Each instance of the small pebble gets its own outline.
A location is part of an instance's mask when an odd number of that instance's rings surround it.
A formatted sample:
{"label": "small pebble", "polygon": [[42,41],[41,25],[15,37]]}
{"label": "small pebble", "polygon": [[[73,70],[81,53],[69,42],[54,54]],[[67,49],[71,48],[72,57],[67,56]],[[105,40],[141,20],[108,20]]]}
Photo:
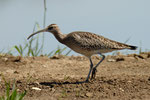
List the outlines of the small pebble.
{"label": "small pebble", "polygon": [[116,62],[116,60],[111,58],[106,60],[109,62]]}
{"label": "small pebble", "polygon": [[6,73],[11,73],[11,74],[15,72],[14,70],[10,69],[6,70]]}
{"label": "small pebble", "polygon": [[124,91],[124,89],[120,88],[118,88],[122,91]]}
{"label": "small pebble", "polygon": [[37,90],[40,91],[41,89],[37,87],[32,87],[33,90]]}
{"label": "small pebble", "polygon": [[93,93],[89,92],[87,92],[86,95],[88,97],[92,97],[93,95]]}
{"label": "small pebble", "polygon": [[5,62],[8,61],[8,58],[3,58]]}

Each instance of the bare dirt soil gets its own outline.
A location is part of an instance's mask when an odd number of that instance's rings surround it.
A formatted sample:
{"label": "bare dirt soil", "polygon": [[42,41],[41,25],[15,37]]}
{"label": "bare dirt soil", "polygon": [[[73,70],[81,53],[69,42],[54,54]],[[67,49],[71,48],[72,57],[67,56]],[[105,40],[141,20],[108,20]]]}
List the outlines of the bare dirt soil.
{"label": "bare dirt soil", "polygon": [[[80,84],[79,82],[84,81],[89,71],[89,66],[90,64],[88,58],[81,56],[76,56],[78,57],[72,56],[68,57],[62,56],[55,56],[51,58],[45,57],[44,56],[38,57],[16,57],[8,55],[0,55],[0,95],[3,95],[5,92],[5,85],[4,81],[2,77],[3,77],[12,84],[14,79],[16,80],[16,85],[19,92],[27,90],[27,94],[23,100],[150,100],[150,52],[146,52],[148,53],[143,53],[139,55],[137,54],[123,55],[111,56],[107,56],[105,60],[101,64],[98,68],[96,79],[91,81],[88,83],[84,83]],[[93,56],[93,61],[95,65],[101,58],[98,56]]]}

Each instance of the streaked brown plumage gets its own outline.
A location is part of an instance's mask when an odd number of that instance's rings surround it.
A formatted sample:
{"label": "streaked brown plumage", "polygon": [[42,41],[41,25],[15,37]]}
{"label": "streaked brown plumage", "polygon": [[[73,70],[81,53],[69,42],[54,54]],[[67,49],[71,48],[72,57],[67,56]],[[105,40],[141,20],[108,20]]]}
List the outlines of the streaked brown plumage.
{"label": "streaked brown plumage", "polygon": [[[34,35],[41,32],[51,32],[55,37],[58,41],[67,46],[76,52],[77,52],[86,56],[90,59],[90,64],[91,62],[90,69],[88,76],[86,80],[86,82],[89,81],[89,77],[92,70],[92,74],[91,78],[94,78],[96,74],[96,69],[99,64],[103,61],[105,57],[105,56],[101,54],[104,53],[110,52],[116,50],[129,49],[134,50],[138,47],[121,43],[111,40],[99,35],[93,33],[87,32],[78,31],[72,32],[68,34],[62,34],[59,28],[56,24],[51,24],[46,28],[42,30],[36,32],[32,34],[28,37],[28,39]],[[93,64],[91,58],[91,56],[94,54],[99,54],[103,57],[101,61],[93,68]]]}
{"label": "streaked brown plumage", "polygon": [[94,54],[101,53],[105,53],[110,52],[115,50],[128,49],[133,49],[133,47],[125,44],[121,43],[111,40],[108,39],[103,37],[104,36],[100,36],[89,32],[85,32],[77,31],[78,32],[74,32],[70,33],[64,37],[63,42],[63,44],[67,45],[69,47],[73,50],[84,55],[88,57],[92,56]]}

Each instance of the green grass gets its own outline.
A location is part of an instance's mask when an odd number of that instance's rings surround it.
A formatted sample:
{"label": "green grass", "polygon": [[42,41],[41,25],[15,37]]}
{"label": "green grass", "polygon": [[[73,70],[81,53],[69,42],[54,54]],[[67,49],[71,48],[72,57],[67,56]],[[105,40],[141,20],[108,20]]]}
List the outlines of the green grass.
{"label": "green grass", "polygon": [[52,57],[50,56],[59,55],[63,55],[68,56],[72,50],[68,50],[65,54],[64,52],[67,50],[67,47],[61,48],[59,45],[56,50],[54,50],[49,53],[44,55],[45,56]]}
{"label": "green grass", "polygon": [[[42,36],[42,42],[40,46],[39,39],[39,35],[35,36],[37,37],[33,37],[28,41],[26,38],[24,44],[17,45],[13,46],[13,50],[14,48],[20,56],[37,56],[42,55],[43,51],[44,43],[44,38],[45,40],[44,35],[43,33]],[[46,10],[47,12],[46,4],[46,0],[42,1],[44,2],[44,13],[43,24],[43,28],[45,28],[46,18]],[[36,27],[39,31],[40,27],[40,26],[38,22],[35,22],[33,29],[33,32],[35,32]],[[11,49],[10,54],[12,51]],[[35,44],[35,45],[32,44],[36,43]]]}
{"label": "green grass", "polygon": [[5,80],[6,93],[4,94],[6,95],[0,96],[0,100],[23,100],[23,97],[26,95],[26,91],[25,91],[21,93],[18,92],[16,86],[15,85],[15,81],[14,81],[12,89],[12,90],[11,92],[11,87],[10,82],[6,82]]}
{"label": "green grass", "polygon": [[[67,56],[71,51],[72,50],[66,51],[68,52],[64,54],[63,52],[67,49],[67,47],[61,48],[59,45],[55,51],[54,50],[46,54],[43,54],[44,40],[41,41],[43,41],[41,45],[40,46],[39,39],[39,35],[41,34],[37,34],[37,36],[33,37],[29,40],[25,40],[24,44],[16,45],[9,51],[9,54],[11,54],[14,49],[15,49],[20,56],[37,56],[44,55],[50,57],[54,55],[65,55]],[[40,25],[36,22],[34,26],[33,31],[34,33],[36,26],[39,30],[40,29]]]}
{"label": "green grass", "polygon": [[[72,50],[69,50],[65,53],[63,52],[67,50],[67,47],[62,48],[59,46],[58,45],[57,49],[52,51],[48,53],[43,54],[42,51],[43,49],[39,46],[37,38],[36,40],[36,44],[35,44],[33,48],[32,46],[32,41],[33,43],[35,38],[32,38],[30,41],[25,43],[25,44],[17,46],[16,44],[13,48],[15,48],[15,49],[20,56],[38,56],[42,55],[50,57],[56,55],[65,55],[65,56],[69,55]],[[11,54],[10,52],[9,54]]]}
{"label": "green grass", "polygon": [[[24,44],[16,45],[13,47],[17,52],[20,56],[37,56],[42,52],[43,48],[43,44],[44,45],[43,43],[40,47],[39,44],[39,35],[35,36],[37,37],[32,37],[29,41],[25,39],[25,40]],[[34,33],[36,26],[39,30],[40,28],[40,27],[38,23],[36,22],[34,26],[33,31]],[[35,44],[33,47],[33,43],[35,40]]]}
{"label": "green grass", "polygon": [[[61,48],[58,46],[58,47],[54,52],[54,50],[48,53],[43,54],[44,48],[43,50],[45,37],[43,33],[42,36],[42,41],[40,46],[39,35],[39,34],[36,36],[31,38],[29,41],[25,39],[25,40],[24,44],[17,45],[13,46],[13,48],[7,53],[12,54],[14,53],[12,53],[15,48],[15,51],[17,51],[17,54],[21,56],[37,56],[44,55],[50,57],[54,55],[68,55],[71,51],[72,50],[66,51],[68,52],[64,54],[63,52],[67,49],[67,47]],[[45,28],[46,20],[46,13],[47,9],[46,4],[46,0],[44,0],[44,11],[43,24],[43,28]],[[41,29],[39,24],[40,23],[36,22],[33,29],[33,32],[34,34],[36,27],[38,30]]]}

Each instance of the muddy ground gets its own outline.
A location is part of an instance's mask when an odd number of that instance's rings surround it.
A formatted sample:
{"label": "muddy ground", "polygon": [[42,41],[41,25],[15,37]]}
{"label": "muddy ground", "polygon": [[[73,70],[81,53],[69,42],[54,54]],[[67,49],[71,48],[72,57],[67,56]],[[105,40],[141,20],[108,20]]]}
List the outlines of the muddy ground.
{"label": "muddy ground", "polygon": [[[135,54],[126,55],[108,56],[106,58],[101,64],[98,68],[96,79],[91,81],[88,83],[84,83],[80,84],[79,82],[84,81],[89,71],[89,61],[86,57],[80,56],[75,57],[75,56],[66,57],[64,56],[55,56],[51,58],[40,56],[42,57],[16,57],[8,55],[0,55],[0,95],[3,95],[5,91],[5,87],[3,77],[8,81],[12,83],[15,78],[16,84],[19,92],[27,90],[27,94],[23,100],[150,100],[150,52],[146,52],[148,53],[143,53],[139,55]],[[100,57],[94,55],[93,60],[95,65],[100,59]]]}

